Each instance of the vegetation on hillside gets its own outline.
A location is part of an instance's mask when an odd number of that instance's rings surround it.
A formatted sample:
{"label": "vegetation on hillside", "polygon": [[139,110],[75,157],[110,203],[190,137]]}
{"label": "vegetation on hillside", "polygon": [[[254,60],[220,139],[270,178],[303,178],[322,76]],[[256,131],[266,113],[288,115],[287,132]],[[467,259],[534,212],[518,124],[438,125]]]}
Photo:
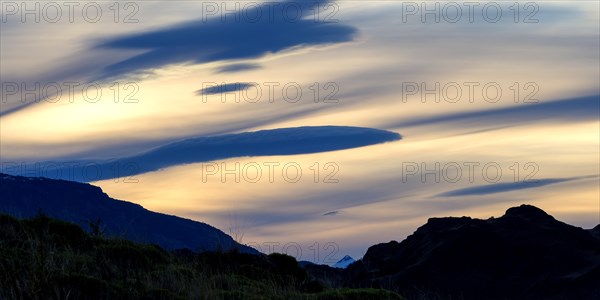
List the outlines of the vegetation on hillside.
{"label": "vegetation on hillside", "polygon": [[0,215],[0,299],[161,299],[402,299],[399,295],[389,291],[373,289],[331,289],[312,279],[304,269],[300,267],[294,258],[283,254],[255,255],[233,252],[214,252],[196,253],[185,250],[168,252],[155,245],[137,244],[123,239],[105,238],[98,232],[89,234],[77,225],[40,215],[34,218],[21,220],[5,215]]}

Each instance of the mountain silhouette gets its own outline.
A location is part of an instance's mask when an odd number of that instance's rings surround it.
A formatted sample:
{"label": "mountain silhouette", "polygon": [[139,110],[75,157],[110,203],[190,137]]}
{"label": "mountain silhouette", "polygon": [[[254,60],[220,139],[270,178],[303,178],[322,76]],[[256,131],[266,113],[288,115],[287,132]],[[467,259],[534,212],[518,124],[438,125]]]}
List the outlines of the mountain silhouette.
{"label": "mountain silhouette", "polygon": [[589,230],[591,234],[598,238],[600,238],[600,224],[598,225],[592,229]]}
{"label": "mountain silhouette", "polygon": [[[332,288],[376,288],[390,290],[410,299],[600,299],[600,225],[586,230],[561,222],[537,207],[528,204],[507,209],[503,216],[484,220],[467,217],[432,218],[402,242],[392,241],[371,246],[362,259],[340,268],[290,260],[290,265],[303,267],[315,282]],[[255,249],[237,243],[222,231],[203,223],[149,211],[139,205],[111,198],[98,187],[89,184],[44,178],[13,176],[0,173],[0,212],[23,218],[32,217],[42,212],[47,216],[72,222],[91,229],[92,233],[103,232],[105,236],[118,237],[137,242],[156,244],[168,250],[193,251],[237,250],[244,253],[259,254]],[[345,257],[337,264],[350,262],[353,258]]]}
{"label": "mountain silhouette", "polygon": [[33,217],[41,212],[47,216],[72,222],[80,225],[86,229],[91,224],[96,224],[106,236],[123,238],[137,242],[156,244],[168,250],[179,249],[189,249],[194,251],[235,250],[247,253],[259,253],[254,249],[237,243],[229,236],[218,229],[204,223],[169,215],[153,212],[145,209],[140,205],[111,198],[98,187],[88,184],[68,181],[34,177],[13,176],[0,173],[0,212],[23,218]]}
{"label": "mountain silhouette", "polygon": [[341,285],[356,287],[379,287],[394,290],[411,299],[600,299],[600,239],[598,233],[600,225],[591,230],[586,230],[560,222],[540,209],[529,204],[507,209],[505,216],[483,220],[466,217],[432,218],[402,242],[391,241],[370,247],[362,259],[345,269]]}
{"label": "mountain silhouette", "polygon": [[332,267],[337,268],[345,269],[346,268],[355,261],[351,256],[347,255],[344,256],[344,257],[334,264],[333,263]]}

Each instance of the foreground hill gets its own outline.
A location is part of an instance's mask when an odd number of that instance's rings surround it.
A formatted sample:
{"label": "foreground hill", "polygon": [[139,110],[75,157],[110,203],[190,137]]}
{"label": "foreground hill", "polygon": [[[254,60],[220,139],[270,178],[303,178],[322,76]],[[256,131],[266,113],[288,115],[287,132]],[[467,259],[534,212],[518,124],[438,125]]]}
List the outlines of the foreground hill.
{"label": "foreground hill", "polygon": [[[344,269],[306,263],[298,263],[293,258],[277,254],[266,256],[236,242],[218,229],[202,223],[148,211],[138,205],[110,198],[97,187],[88,184],[41,178],[30,178],[0,174],[0,211],[18,217],[36,217],[30,220],[20,220],[7,216],[0,216],[0,298],[36,299],[80,297],[87,296],[97,299],[134,298],[259,299],[262,294],[268,299],[401,299],[399,295],[412,299],[600,299],[600,226],[586,230],[560,222],[540,209],[529,205],[510,208],[502,217],[483,220],[466,217],[433,218],[400,243],[394,241],[371,246],[363,258]],[[77,226],[53,219],[47,216],[73,222],[90,229],[91,235]],[[104,236],[125,238],[108,239]]]}
{"label": "foreground hill", "polygon": [[[433,218],[400,243],[394,241],[370,247],[362,260],[349,266],[339,283],[346,286],[359,287],[380,287],[396,291],[410,299],[430,298],[441,299],[600,299],[600,238],[597,234],[599,226],[592,230],[586,230],[560,222],[540,209],[529,205],[507,209],[505,216],[483,220],[466,217],[456,218]],[[339,272],[333,272],[333,276],[340,276]]]}
{"label": "foreground hill", "polygon": [[294,258],[282,254],[258,255],[235,252],[211,252],[195,253],[188,250],[166,251],[157,246],[134,243],[126,240],[105,238],[88,234],[76,225],[41,215],[31,219],[21,220],[0,213],[0,299],[189,299],[226,300],[281,299],[326,300],[342,299],[403,300],[400,296],[390,291],[371,289],[329,289],[311,279]]}
{"label": "foreground hill", "polygon": [[207,224],[178,217],[154,212],[145,209],[141,206],[133,203],[112,199],[98,187],[88,184],[68,181],[43,178],[12,176],[0,173],[0,212],[19,217],[31,217],[37,215],[39,211],[48,216],[75,223],[87,228],[91,226],[100,231],[106,236],[122,238],[137,242],[155,244],[167,249],[181,249],[186,248],[194,251],[227,250],[237,249],[242,252],[257,253],[255,249],[237,243],[229,236],[218,229]]}

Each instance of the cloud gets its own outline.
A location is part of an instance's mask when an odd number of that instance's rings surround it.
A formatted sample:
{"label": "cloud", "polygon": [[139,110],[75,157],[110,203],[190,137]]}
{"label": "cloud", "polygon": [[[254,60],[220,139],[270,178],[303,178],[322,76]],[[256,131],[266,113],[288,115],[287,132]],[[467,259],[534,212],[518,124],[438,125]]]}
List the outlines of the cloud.
{"label": "cloud", "polygon": [[244,90],[254,85],[251,83],[228,83],[230,84],[225,84],[207,87],[197,91],[196,94],[199,95],[211,95],[232,92]]}
{"label": "cloud", "polygon": [[506,108],[459,113],[417,119],[399,122],[391,122],[387,124],[386,128],[395,128],[430,125],[442,123],[457,123],[467,124],[471,127],[484,126],[513,125],[525,123],[538,122],[546,120],[563,121],[583,121],[596,120],[599,118],[600,102],[600,95],[592,95],[583,97],[546,102],[534,104],[526,104],[513,106]]}
{"label": "cloud", "polygon": [[343,212],[344,211],[329,211],[331,212],[327,212],[322,215],[324,216],[331,216],[339,214]]}
{"label": "cloud", "polygon": [[220,67],[215,69],[216,74],[217,73],[232,73],[244,71],[253,70],[262,68],[262,66],[258,64],[248,63],[240,63],[238,64],[232,64]]}
{"label": "cloud", "polygon": [[[57,161],[36,163],[40,168],[48,171],[42,176],[55,179],[62,179],[86,182],[137,175],[177,165],[218,160],[238,157],[255,156],[290,155],[314,153],[347,149],[382,143],[401,139],[400,135],[394,132],[368,128],[341,126],[316,126],[310,127],[283,128],[233,134],[192,138],[165,145],[143,153],[127,157],[93,162],[88,160],[63,162]],[[15,174],[15,169],[8,167],[2,171],[12,175],[27,175],[25,174]]]}
{"label": "cloud", "polygon": [[356,28],[331,22],[315,21],[312,14],[317,7],[330,1],[322,0],[318,1],[281,2],[277,5],[266,3],[246,8],[229,15],[220,12],[215,17],[188,23],[161,29],[109,39],[99,43],[96,48],[105,49],[138,50],[144,52],[106,67],[102,77],[107,78],[143,72],[171,64],[184,63],[205,63],[228,60],[258,58],[270,53],[276,53],[290,48],[314,45],[322,45],[352,41],[357,32]]}
{"label": "cloud", "polygon": [[[327,217],[341,217],[351,211],[347,217],[354,218],[370,206],[376,204],[396,202],[403,203],[405,209],[408,204],[401,202],[409,197],[398,190],[398,180],[378,180],[341,186],[330,190],[311,191],[310,186],[300,192],[290,194],[282,201],[281,195],[276,195],[256,198],[249,195],[246,201],[252,201],[253,205],[249,207],[236,207],[236,214],[242,217],[249,224],[254,227],[266,226],[275,228],[282,225],[306,222],[319,222],[337,218],[323,218]],[[227,218],[227,212],[214,211],[209,214],[215,220],[222,220]],[[178,214],[195,216],[206,215],[204,211],[196,211],[191,210],[177,212]],[[405,217],[412,216],[413,211],[408,209],[397,212],[396,217]]]}
{"label": "cloud", "polygon": [[520,182],[499,183],[473,187],[465,188],[454,190],[440,194],[437,196],[448,197],[483,195],[508,192],[516,190],[535,188],[559,183],[577,180],[585,178],[597,177],[599,176],[585,176],[581,177],[561,178],[548,179],[544,179]]}

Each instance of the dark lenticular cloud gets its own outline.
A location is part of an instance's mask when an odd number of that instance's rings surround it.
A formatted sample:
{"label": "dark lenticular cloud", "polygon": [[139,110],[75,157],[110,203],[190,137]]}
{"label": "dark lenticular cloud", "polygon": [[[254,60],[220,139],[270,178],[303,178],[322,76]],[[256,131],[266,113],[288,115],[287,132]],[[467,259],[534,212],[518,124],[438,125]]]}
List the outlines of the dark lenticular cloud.
{"label": "dark lenticular cloud", "polygon": [[244,90],[254,85],[251,83],[231,83],[229,84],[225,84],[214,86],[207,87],[197,91],[196,94],[199,95],[211,95],[223,93],[239,91]]}
{"label": "dark lenticular cloud", "polygon": [[[145,52],[106,67],[102,76],[104,78],[142,72],[177,63],[204,63],[227,60],[258,58],[269,53],[274,53],[294,47],[338,43],[351,41],[358,31],[354,28],[334,22],[314,19],[314,11],[317,6],[326,4],[330,0],[317,0],[315,1],[294,1],[280,2],[275,6],[273,2],[247,7],[235,13],[226,15],[224,20],[220,12],[211,18],[206,18],[207,12],[197,21],[142,33],[118,37],[101,42],[97,47],[101,48],[131,50],[141,50]],[[294,13],[299,11],[301,15]]]}
{"label": "dark lenticular cloud", "polygon": [[[307,127],[283,128],[214,136],[196,137],[161,146],[146,152],[127,157],[98,161],[56,161],[35,163],[40,169],[47,170],[43,177],[85,182],[137,175],[177,165],[210,161],[240,157],[307,154],[348,149],[394,141],[401,139],[401,135],[394,132],[362,127],[338,126],[305,126]],[[4,168],[3,172],[12,175],[23,175],[18,168]]]}

